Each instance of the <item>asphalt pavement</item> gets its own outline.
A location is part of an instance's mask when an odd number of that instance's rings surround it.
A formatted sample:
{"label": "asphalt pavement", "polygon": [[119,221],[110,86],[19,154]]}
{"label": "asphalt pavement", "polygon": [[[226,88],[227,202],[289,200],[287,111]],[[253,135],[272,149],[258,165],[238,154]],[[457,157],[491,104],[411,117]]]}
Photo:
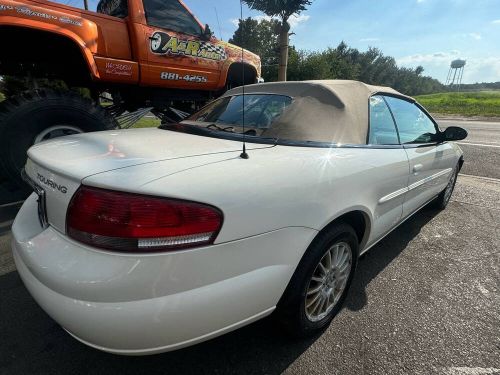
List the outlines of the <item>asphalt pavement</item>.
{"label": "asphalt pavement", "polygon": [[9,227],[16,206],[0,208],[0,374],[280,374],[395,374],[500,375],[500,369],[500,163],[500,140],[500,123],[463,122],[455,120],[441,123],[443,127],[453,125],[463,126],[469,130],[469,137],[461,143],[465,155],[465,164],[448,208],[440,212],[426,207],[393,232],[362,258],[345,307],[322,335],[306,340],[293,340],[283,335],[269,318],[210,341],[174,352],[146,357],[124,357],[107,354],[87,347],[72,338],[38,307],[24,287],[13,265],[9,247],[10,236]]}
{"label": "asphalt pavement", "polygon": [[460,126],[466,129],[469,134],[466,139],[458,143],[464,152],[465,164],[462,173],[471,175],[496,178],[500,180],[500,122],[472,121],[446,120],[441,120],[439,123],[441,128],[445,128],[449,126]]}

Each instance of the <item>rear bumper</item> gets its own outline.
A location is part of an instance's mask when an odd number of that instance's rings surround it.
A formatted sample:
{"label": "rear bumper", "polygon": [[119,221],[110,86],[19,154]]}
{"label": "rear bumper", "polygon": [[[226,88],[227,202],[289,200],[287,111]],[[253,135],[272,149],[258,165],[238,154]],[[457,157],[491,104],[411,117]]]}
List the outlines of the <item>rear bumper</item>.
{"label": "rear bumper", "polygon": [[83,246],[69,239],[50,227],[36,233],[37,218],[34,214],[34,197],[30,197],[22,207],[13,226],[12,248],[18,272],[35,300],[48,314],[76,338],[88,345],[112,353],[133,355],[150,354],[172,350],[191,345],[225,333],[270,314],[280,298],[304,251],[317,231],[305,228],[287,228],[240,240],[197,249],[149,255],[107,253]]}

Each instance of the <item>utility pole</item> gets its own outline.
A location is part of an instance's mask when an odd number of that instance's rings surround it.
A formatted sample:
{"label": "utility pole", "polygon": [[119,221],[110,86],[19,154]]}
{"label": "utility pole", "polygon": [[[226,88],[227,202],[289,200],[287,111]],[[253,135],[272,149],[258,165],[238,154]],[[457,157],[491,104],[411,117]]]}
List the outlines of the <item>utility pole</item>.
{"label": "utility pole", "polygon": [[88,0],[84,0],[84,9],[87,10],[88,10]]}

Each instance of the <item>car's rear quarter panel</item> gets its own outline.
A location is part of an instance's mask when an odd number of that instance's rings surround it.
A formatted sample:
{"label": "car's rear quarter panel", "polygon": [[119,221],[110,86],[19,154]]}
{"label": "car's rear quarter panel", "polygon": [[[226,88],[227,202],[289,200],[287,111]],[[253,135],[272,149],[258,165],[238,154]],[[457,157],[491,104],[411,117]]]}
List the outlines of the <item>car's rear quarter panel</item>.
{"label": "car's rear quarter panel", "polygon": [[[406,186],[408,173],[408,163],[404,149],[332,148],[320,148],[276,146],[269,148],[249,151],[249,160],[241,159],[238,152],[229,154],[225,160],[189,169],[162,178],[158,176],[163,167],[168,165],[169,161],[118,170],[87,177],[83,182],[92,186],[111,188],[116,187],[116,181],[128,181],[120,187],[129,191],[140,191],[146,194],[166,196],[208,203],[220,208],[224,214],[224,223],[215,243],[231,241],[287,227],[304,227],[320,230],[342,214],[354,210],[364,211],[369,222],[369,232],[363,242],[368,244],[378,237],[388,226],[395,225],[401,216],[402,195],[383,204],[378,204],[380,198]],[[155,175],[154,181],[146,182],[148,175]]]}

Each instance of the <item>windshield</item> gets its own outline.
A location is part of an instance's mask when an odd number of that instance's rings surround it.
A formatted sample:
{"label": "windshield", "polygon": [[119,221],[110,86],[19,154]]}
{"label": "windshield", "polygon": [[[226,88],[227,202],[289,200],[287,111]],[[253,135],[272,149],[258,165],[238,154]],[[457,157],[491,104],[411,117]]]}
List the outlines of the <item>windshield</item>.
{"label": "windshield", "polygon": [[216,131],[222,131],[236,133],[243,133],[243,125],[244,123],[246,135],[260,136],[266,129],[270,129],[275,121],[281,116],[284,111],[292,102],[292,98],[284,95],[266,94],[249,94],[224,97],[216,100],[182,122],[184,124],[201,126]]}

